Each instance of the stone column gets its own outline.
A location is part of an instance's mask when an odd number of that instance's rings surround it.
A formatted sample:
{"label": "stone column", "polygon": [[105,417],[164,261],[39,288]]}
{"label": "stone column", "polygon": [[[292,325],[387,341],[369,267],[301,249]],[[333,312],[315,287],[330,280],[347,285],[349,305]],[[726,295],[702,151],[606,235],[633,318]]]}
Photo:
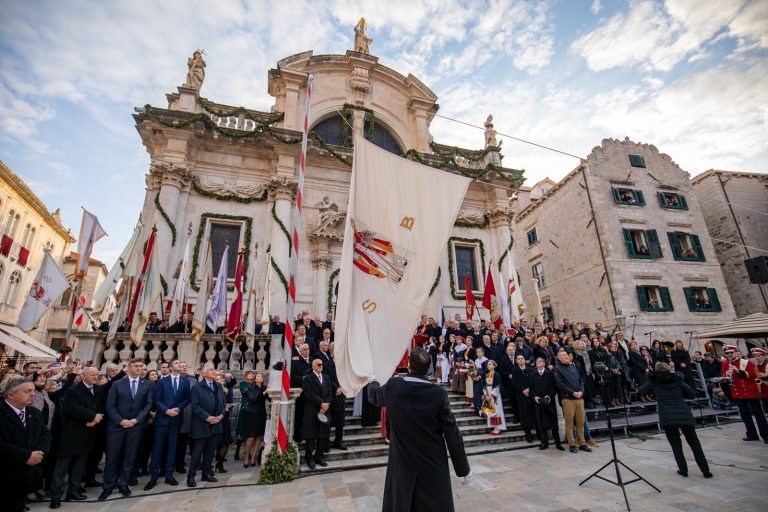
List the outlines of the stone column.
{"label": "stone column", "polygon": [[[291,211],[296,189],[296,181],[285,177],[273,177],[268,184],[271,198],[274,203],[274,214],[282,223],[289,236],[283,230],[277,221],[273,218],[270,238],[271,254],[273,265],[279,268],[287,283],[289,276],[289,256],[291,229]],[[273,268],[271,292],[271,314],[277,314],[286,321],[293,321],[285,318],[287,309],[287,291],[278,274]]]}
{"label": "stone column", "polygon": [[[176,269],[175,266],[180,262],[183,255],[183,249],[186,242],[187,238],[193,236],[188,234],[190,224],[188,220],[187,209],[193,177],[191,173],[185,170],[181,175],[179,181],[180,194],[178,198],[176,212],[167,212],[173,221],[175,225],[177,233],[177,241],[172,253],[171,264],[169,275],[165,276],[170,286],[170,281]],[[190,252],[194,250],[194,241],[191,242]],[[172,293],[171,289],[168,293]]]}
{"label": "stone column", "polygon": [[[489,187],[486,191],[486,211],[485,213],[489,220],[489,227],[491,231],[493,267],[494,277],[497,276],[498,268],[498,263],[501,257],[507,249],[512,238],[510,224],[513,212],[509,207],[505,190],[495,187]],[[502,274],[505,280],[509,278],[506,265],[502,265]]]}
{"label": "stone column", "polygon": [[314,272],[314,297],[312,314],[324,318],[329,306],[327,294],[328,280],[328,271],[332,265],[332,261],[327,252],[327,241],[321,241],[318,245],[323,246],[317,248],[313,253],[311,261]]}
{"label": "stone column", "polygon": [[171,274],[174,269],[176,248],[181,242],[180,238],[184,233],[184,229],[175,224],[176,215],[178,208],[180,192],[182,187],[181,176],[182,169],[170,164],[162,172],[159,196],[159,203],[163,210],[174,225],[176,232],[175,245],[172,246],[173,239],[170,226],[158,209],[155,213],[154,222],[158,229],[158,236],[155,247],[159,252],[161,263],[162,274],[168,282],[170,270]]}
{"label": "stone column", "polygon": [[198,362],[200,358],[200,352],[202,349],[202,343],[195,342],[190,339],[180,340],[177,349],[177,357],[182,361],[187,363],[191,373],[194,373],[194,369],[198,367]]}

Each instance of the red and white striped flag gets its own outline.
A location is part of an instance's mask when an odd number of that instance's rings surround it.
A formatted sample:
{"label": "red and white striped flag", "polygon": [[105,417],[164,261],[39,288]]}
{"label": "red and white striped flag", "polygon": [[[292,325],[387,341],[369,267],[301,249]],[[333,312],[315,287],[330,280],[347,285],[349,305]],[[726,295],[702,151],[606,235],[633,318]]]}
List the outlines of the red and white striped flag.
{"label": "red and white striped flag", "polygon": [[78,300],[73,301],[73,307],[72,311],[74,323],[78,328],[82,325],[85,315],[84,304],[85,306],[85,297],[82,293]]}

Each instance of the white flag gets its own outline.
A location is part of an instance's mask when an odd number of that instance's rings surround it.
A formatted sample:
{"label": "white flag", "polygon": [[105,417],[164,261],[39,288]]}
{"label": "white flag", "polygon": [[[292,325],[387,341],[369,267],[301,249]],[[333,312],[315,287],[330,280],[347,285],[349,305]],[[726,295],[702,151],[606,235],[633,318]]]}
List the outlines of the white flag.
{"label": "white flag", "polygon": [[168,321],[169,326],[174,324],[179,321],[180,313],[183,315],[187,297],[187,291],[189,267],[189,246],[190,242],[187,238],[181,263],[179,269],[179,275],[175,285],[171,308]]}
{"label": "white flag", "polygon": [[544,321],[543,316],[543,309],[540,297],[539,288],[537,279],[533,278],[532,281],[533,289],[533,293],[531,317],[533,321],[543,325]]}
{"label": "white flag", "polygon": [[272,266],[271,253],[268,253],[268,259],[264,293],[262,302],[261,329],[261,334],[269,334],[269,327],[271,304],[272,278]]}
{"label": "white flag", "polygon": [[257,302],[255,285],[256,273],[255,264],[252,272],[251,277],[248,281],[248,297],[246,311],[247,319],[246,317],[245,333],[247,343],[252,344],[254,338],[256,334],[256,325],[259,325],[259,332],[261,332],[261,326],[257,321]]}
{"label": "white flag", "polygon": [[108,301],[109,296],[115,293],[116,287],[121,278],[125,276],[130,258],[136,258],[136,245],[143,225],[140,221],[136,226],[132,235],[119,257],[111,269],[94,294],[92,299],[93,307],[92,316],[97,317],[100,315]]}
{"label": "white flag", "polygon": [[150,256],[150,261],[142,282],[142,288],[139,295],[131,327],[131,339],[135,345],[140,345],[151,312],[157,312],[162,309],[162,305],[163,289],[160,277],[160,270],[157,247],[155,245]]}
{"label": "white flag", "polygon": [[192,340],[199,343],[201,335],[205,332],[206,317],[207,319],[210,292],[212,287],[212,249],[211,242],[208,241],[202,267],[202,277],[200,287],[198,291],[197,300],[195,305],[192,328]]}
{"label": "white flag", "polygon": [[95,242],[107,234],[101,226],[96,216],[84,209],[81,224],[80,234],[78,242],[78,254],[77,273],[83,275],[87,274],[90,258]]}
{"label": "white flag", "polygon": [[507,257],[508,265],[508,272],[509,278],[508,285],[510,308],[513,321],[519,321],[523,319],[526,308],[524,303],[521,289],[517,279],[517,272],[513,250],[510,250]]}
{"label": "white flag", "polygon": [[[335,358],[339,382],[346,396],[353,396],[374,376],[383,383],[388,379],[410,345],[411,335],[426,301],[444,249],[470,181],[466,178],[419,164],[392,154],[357,136],[354,143],[354,161],[342,254],[336,317]],[[437,201],[425,200],[426,195],[441,198]]]}
{"label": "white flag", "polygon": [[124,276],[120,282],[115,294],[116,308],[110,322],[110,327],[106,339],[106,345],[109,347],[116,336],[117,330],[122,324],[128,313],[132,294],[131,293],[134,280],[134,276]]}
{"label": "white flag", "polygon": [[217,329],[221,315],[226,311],[227,303],[227,284],[228,254],[229,248],[227,244],[223,252],[219,269],[213,293],[211,307],[206,322],[207,326],[215,333]]}
{"label": "white flag", "polygon": [[503,283],[503,275],[500,270],[498,273],[498,278],[499,288],[498,292],[500,297],[501,307],[502,321],[505,327],[508,328],[512,326],[511,321],[507,287]]}
{"label": "white flag", "polygon": [[47,251],[43,263],[34,280],[26,298],[18,319],[17,326],[24,331],[31,331],[43,315],[59,298],[70,285],[66,278]]}

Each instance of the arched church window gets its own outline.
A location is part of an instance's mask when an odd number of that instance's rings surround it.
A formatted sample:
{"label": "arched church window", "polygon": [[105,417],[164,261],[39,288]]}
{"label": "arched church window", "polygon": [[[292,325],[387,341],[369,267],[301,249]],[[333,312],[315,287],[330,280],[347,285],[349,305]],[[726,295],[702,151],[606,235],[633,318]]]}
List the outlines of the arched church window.
{"label": "arched church window", "polygon": [[[344,121],[338,113],[315,125],[311,130],[315,132],[328,144],[344,146],[352,146],[351,128]],[[403,155],[402,149],[392,134],[382,125],[374,121],[373,138],[373,143],[381,148],[397,155]],[[364,133],[366,138],[370,140],[370,121],[367,117],[364,126]],[[350,115],[347,120],[352,124],[352,118]]]}

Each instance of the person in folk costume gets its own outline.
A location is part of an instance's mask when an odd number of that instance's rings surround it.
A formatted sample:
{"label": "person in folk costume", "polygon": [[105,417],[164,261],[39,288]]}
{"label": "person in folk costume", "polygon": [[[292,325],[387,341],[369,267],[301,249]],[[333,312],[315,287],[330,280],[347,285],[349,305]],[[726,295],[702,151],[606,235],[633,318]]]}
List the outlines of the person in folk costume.
{"label": "person in folk costume", "polygon": [[[740,416],[746,427],[747,431],[744,441],[752,441],[759,440],[758,433],[768,445],[768,426],[760,402],[760,392],[757,382],[757,373],[755,365],[750,361],[743,358],[735,345],[725,345],[724,350],[726,357],[721,366],[721,376],[732,378],[731,393],[738,408]],[[756,430],[753,415],[757,425]]]}
{"label": "person in folk costume", "polygon": [[525,433],[525,438],[528,443],[532,443],[532,429],[536,427],[533,397],[530,389],[531,375],[533,371],[526,363],[525,357],[521,354],[516,355],[516,364],[512,371],[512,380],[516,398],[518,416],[520,424]]}
{"label": "person in folk costume", "polygon": [[452,344],[453,347],[452,352],[454,371],[451,383],[451,389],[461,393],[465,392],[465,377],[466,373],[465,358],[467,347],[462,336],[456,335],[451,335],[455,340]]}
{"label": "person in folk costume", "polygon": [[475,374],[471,376],[472,384],[472,406],[476,412],[480,413],[483,399],[484,384],[483,380],[487,372],[487,364],[489,360],[486,356],[484,348],[478,347],[476,350],[476,359],[474,360]]}
{"label": "person in folk costume", "polygon": [[[484,388],[485,405],[481,407],[487,418],[487,426],[493,430],[489,434],[495,436],[507,429],[503,401],[501,394],[501,375],[496,372],[497,363],[492,359],[487,361],[486,373],[482,380]],[[491,407],[495,412],[490,414]]]}
{"label": "person in folk costume", "polygon": [[438,355],[437,353],[438,367],[440,372],[438,382],[442,384],[449,382],[450,372],[449,354],[447,349],[448,347],[444,336],[440,336],[438,343]]}
{"label": "person in folk costume", "polygon": [[539,450],[543,450],[549,447],[549,431],[551,430],[553,440],[558,450],[564,451],[559,434],[556,405],[557,388],[553,372],[546,368],[546,362],[544,358],[538,357],[535,362],[536,366],[530,377],[530,393],[533,397],[536,425],[540,440]]}
{"label": "person in folk costume", "polygon": [[756,347],[751,350],[751,353],[755,360],[756,371],[757,375],[757,383],[760,390],[761,400],[764,413],[768,413],[768,351],[761,347]]}

